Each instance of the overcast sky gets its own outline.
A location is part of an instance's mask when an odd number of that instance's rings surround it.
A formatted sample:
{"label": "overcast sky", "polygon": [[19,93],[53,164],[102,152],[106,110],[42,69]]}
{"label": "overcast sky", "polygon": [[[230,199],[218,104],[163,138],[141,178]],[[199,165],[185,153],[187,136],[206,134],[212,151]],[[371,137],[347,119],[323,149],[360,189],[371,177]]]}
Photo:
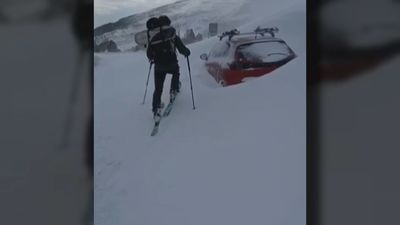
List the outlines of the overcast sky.
{"label": "overcast sky", "polygon": [[159,6],[178,1],[176,0],[94,0],[94,23],[95,27],[105,24],[105,23],[114,22],[123,17],[148,10]]}

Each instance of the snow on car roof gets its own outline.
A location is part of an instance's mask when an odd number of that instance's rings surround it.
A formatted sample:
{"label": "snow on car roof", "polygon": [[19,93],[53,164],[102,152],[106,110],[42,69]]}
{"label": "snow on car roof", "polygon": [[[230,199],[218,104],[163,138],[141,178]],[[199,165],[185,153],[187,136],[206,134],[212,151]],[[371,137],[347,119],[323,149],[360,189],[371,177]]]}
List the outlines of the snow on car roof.
{"label": "snow on car roof", "polygon": [[247,35],[233,36],[231,40],[230,41],[235,44],[241,43],[245,43],[257,41],[282,41],[282,39],[274,37],[268,36],[263,36],[252,34]]}

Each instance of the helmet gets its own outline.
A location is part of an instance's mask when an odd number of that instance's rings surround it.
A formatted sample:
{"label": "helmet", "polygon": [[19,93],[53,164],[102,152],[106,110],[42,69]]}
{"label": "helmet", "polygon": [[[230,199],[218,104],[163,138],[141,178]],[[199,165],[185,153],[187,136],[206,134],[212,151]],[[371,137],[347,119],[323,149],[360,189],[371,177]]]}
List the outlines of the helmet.
{"label": "helmet", "polygon": [[160,26],[160,22],[158,18],[154,17],[150,18],[148,21],[147,19],[146,25],[147,29],[151,30],[152,29],[156,28]]}
{"label": "helmet", "polygon": [[159,20],[160,26],[169,26],[171,24],[171,20],[165,15],[163,15],[158,18]]}

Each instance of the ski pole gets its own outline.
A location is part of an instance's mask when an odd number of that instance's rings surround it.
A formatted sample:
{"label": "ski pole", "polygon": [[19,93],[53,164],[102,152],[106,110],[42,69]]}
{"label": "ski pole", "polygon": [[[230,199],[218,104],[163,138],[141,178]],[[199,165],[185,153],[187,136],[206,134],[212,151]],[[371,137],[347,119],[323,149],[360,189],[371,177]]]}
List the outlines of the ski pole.
{"label": "ski pole", "polygon": [[188,68],[190,81],[191,91],[192,99],[193,107],[193,111],[195,108],[194,98],[193,89],[192,83],[191,72],[190,67],[189,58],[190,57],[186,56]]}
{"label": "ski pole", "polygon": [[148,84],[151,70],[153,62],[150,62],[149,70],[147,79],[146,84],[145,92],[144,95],[142,104],[145,104],[145,100],[147,92]]}

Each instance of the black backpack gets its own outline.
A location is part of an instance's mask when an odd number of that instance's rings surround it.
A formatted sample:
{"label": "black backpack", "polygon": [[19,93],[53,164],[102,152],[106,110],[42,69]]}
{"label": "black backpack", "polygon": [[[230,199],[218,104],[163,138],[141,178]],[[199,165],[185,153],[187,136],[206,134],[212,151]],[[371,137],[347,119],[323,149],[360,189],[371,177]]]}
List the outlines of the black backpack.
{"label": "black backpack", "polygon": [[152,38],[150,41],[150,45],[155,56],[155,60],[159,62],[165,62],[170,61],[173,59],[177,60],[176,59],[175,41],[176,33],[175,29],[172,27],[166,26],[162,26],[164,27],[160,27],[160,31],[156,34]]}

